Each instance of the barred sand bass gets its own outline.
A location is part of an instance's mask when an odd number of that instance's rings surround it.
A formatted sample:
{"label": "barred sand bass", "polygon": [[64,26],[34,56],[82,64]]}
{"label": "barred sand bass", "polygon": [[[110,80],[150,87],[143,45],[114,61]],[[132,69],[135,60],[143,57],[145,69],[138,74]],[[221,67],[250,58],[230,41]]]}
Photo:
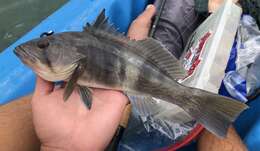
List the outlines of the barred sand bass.
{"label": "barred sand bass", "polygon": [[184,86],[174,80],[183,77],[182,67],[176,58],[159,42],[151,38],[139,41],[131,40],[121,34],[117,33],[115,29],[107,23],[104,9],[93,24],[87,24],[82,32],[64,32],[32,40],[16,47],[15,52],[18,57],[27,65],[33,69],[39,76],[49,81],[67,81],[64,94],[65,101],[69,97],[74,88],[78,88],[87,106],[91,107],[91,93],[87,87],[92,87],[118,90],[137,95],[142,95],[161,99],[177,105],[184,109],[189,115],[205,126],[208,130],[221,137],[225,137],[228,127],[235,119],[247,106],[230,98],[222,96],[201,90]]}

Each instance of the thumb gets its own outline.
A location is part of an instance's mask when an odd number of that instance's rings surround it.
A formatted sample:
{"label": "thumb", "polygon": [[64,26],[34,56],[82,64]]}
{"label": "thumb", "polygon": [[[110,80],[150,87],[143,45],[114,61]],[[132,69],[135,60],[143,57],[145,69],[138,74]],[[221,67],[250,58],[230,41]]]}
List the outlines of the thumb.
{"label": "thumb", "polygon": [[141,40],[147,38],[149,31],[151,23],[152,17],[154,16],[156,9],[154,5],[148,5],[145,11],[134,20],[131,25],[128,32],[128,36],[130,39]]}
{"label": "thumb", "polygon": [[49,94],[53,91],[54,87],[54,84],[52,82],[46,81],[40,77],[38,76],[37,75],[36,85],[34,94],[37,96],[38,95],[45,95]]}
{"label": "thumb", "polygon": [[137,20],[141,22],[142,22],[142,23],[147,25],[148,23],[148,26],[151,22],[152,17],[154,16],[156,11],[156,7],[153,5],[148,5],[145,10],[142,14],[138,16]]}

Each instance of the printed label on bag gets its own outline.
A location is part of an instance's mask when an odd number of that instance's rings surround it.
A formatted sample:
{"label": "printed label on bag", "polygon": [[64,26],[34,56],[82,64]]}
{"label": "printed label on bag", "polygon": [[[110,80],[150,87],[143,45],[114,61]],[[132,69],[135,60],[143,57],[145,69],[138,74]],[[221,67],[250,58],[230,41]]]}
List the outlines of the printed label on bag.
{"label": "printed label on bag", "polygon": [[208,40],[212,34],[211,30],[202,36],[197,43],[195,43],[196,39],[191,39],[189,43],[190,47],[188,47],[188,50],[186,54],[185,55],[183,64],[184,68],[187,72],[188,74],[186,78],[185,76],[185,79],[191,76],[194,72],[199,64],[201,63],[202,57],[201,58],[202,52]]}

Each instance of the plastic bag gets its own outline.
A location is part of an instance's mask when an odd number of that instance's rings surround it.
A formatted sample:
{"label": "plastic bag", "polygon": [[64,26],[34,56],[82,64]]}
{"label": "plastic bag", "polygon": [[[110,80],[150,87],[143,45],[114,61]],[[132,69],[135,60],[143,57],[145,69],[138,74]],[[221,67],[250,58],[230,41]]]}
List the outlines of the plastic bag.
{"label": "plastic bag", "polygon": [[[231,0],[228,0],[217,12],[212,14],[194,33],[192,37],[187,43],[185,58],[184,63],[185,68],[189,73],[189,74],[182,83],[184,85],[204,89],[212,92],[217,93],[220,85],[224,76],[224,68],[227,63],[234,38],[241,14],[241,8],[233,4]],[[184,111],[179,107],[161,100],[147,97],[138,97],[130,95],[130,99],[133,109],[133,116],[129,119],[135,122],[130,122],[122,141],[119,150],[154,150],[169,145],[169,140],[173,145],[188,138],[192,131],[197,125],[194,119],[193,119]],[[162,42],[169,48],[170,43],[164,43],[162,38]],[[171,37],[171,35],[166,35],[166,37]],[[186,1],[177,1],[185,3]],[[169,9],[172,7],[168,6],[166,7]],[[174,49],[169,50],[174,52]],[[166,38],[165,41],[170,40]],[[177,19],[181,22],[180,18]],[[190,8],[194,10],[194,7]]]}
{"label": "plastic bag", "polygon": [[[140,128],[141,127],[147,131],[143,134],[149,135],[152,133],[158,133],[159,139],[163,138],[171,140],[172,143],[180,141],[189,134],[189,133],[196,125],[193,119],[180,108],[177,106],[166,102],[161,100],[156,100],[153,98],[149,98],[130,96],[130,100],[134,110],[133,114],[137,115],[132,117],[141,118],[135,122],[141,122]],[[156,15],[160,17],[159,21],[152,36],[156,39],[162,42],[168,49],[174,55],[178,58],[180,57],[184,49],[189,37],[192,33],[196,29],[200,22],[199,17],[196,13],[194,9],[194,0],[168,0],[164,1],[164,6],[162,0],[156,0],[154,3],[158,10]],[[160,13],[159,8],[162,8],[162,12]]]}
{"label": "plastic bag", "polygon": [[259,87],[260,89],[260,36],[260,32],[257,25],[255,21],[251,16],[247,15],[243,15],[239,26],[236,40],[237,42],[236,49],[234,50],[236,53],[236,62],[235,60],[236,69],[229,71],[226,75],[223,81],[226,89],[231,96],[243,102],[247,102],[247,97],[252,96]]}
{"label": "plastic bag", "polygon": [[153,130],[157,130],[170,139],[175,141],[179,141],[185,136],[196,126],[194,120],[182,109],[176,105],[166,102],[165,101],[153,98],[137,97],[130,97],[131,103],[134,108],[135,112],[138,116],[139,115],[147,131],[148,132],[152,132]]}
{"label": "plastic bag", "polygon": [[226,73],[225,78],[223,80],[223,84],[224,82],[227,91],[231,94],[232,94],[233,97],[243,102],[247,102],[246,93],[245,91],[246,85],[245,79],[242,77],[241,76],[238,72],[234,71],[228,71],[230,72]]}

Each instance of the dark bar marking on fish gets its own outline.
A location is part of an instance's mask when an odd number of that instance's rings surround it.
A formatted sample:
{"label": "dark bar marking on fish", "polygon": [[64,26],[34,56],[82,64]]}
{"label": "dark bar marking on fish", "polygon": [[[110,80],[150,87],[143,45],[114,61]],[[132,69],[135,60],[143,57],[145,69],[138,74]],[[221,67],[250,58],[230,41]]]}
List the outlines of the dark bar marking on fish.
{"label": "dark bar marking on fish", "polygon": [[48,52],[46,51],[41,52],[43,53],[43,58],[45,59],[41,59],[45,61],[42,63],[46,63],[47,65],[50,69],[50,70],[54,72],[51,62],[48,57],[48,53],[47,55]]}
{"label": "dark bar marking on fish", "polygon": [[118,76],[121,82],[124,82],[126,78],[127,74],[126,76],[126,67],[127,65],[124,59],[123,58],[119,58],[120,70],[118,74]]}
{"label": "dark bar marking on fish", "polygon": [[[116,86],[121,85],[122,81],[124,81],[126,75],[125,74],[125,66],[126,64],[124,60],[116,55],[112,53],[108,53],[108,52],[96,47],[89,45],[87,49],[88,50],[82,50],[83,48],[80,50],[83,51],[88,54],[87,62],[85,68],[85,69],[87,73],[81,78],[86,79],[89,81],[97,81],[101,82],[106,85],[112,86]],[[109,49],[109,48],[110,47],[106,48]]]}
{"label": "dark bar marking on fish", "polygon": [[138,79],[138,81],[136,81],[135,89],[140,92],[144,93],[145,94],[151,94],[156,97],[160,99],[162,99],[161,95],[163,94],[165,95],[167,94],[168,96],[170,92],[171,93],[168,88],[164,87],[162,83],[156,82],[152,82],[149,80],[147,80],[147,77],[143,76],[139,76]]}
{"label": "dark bar marking on fish", "polygon": [[42,59],[40,59],[43,64],[47,64],[47,66],[51,69],[49,70],[53,71],[52,65],[50,60],[49,59],[48,52],[46,51],[47,47],[48,49],[49,43],[48,39],[44,38],[41,39],[37,42],[37,46],[41,49],[43,50],[39,53],[42,53],[43,54]]}
{"label": "dark bar marking on fish", "polygon": [[[169,91],[173,85],[169,78],[160,72],[159,69],[153,68],[155,69],[151,69],[151,66],[148,66],[147,63],[150,63],[145,61],[141,67],[140,68],[138,79],[135,83],[134,89],[141,92],[148,94],[151,94],[160,98],[159,94],[163,94],[170,93]],[[153,71],[154,70],[156,71]]]}

